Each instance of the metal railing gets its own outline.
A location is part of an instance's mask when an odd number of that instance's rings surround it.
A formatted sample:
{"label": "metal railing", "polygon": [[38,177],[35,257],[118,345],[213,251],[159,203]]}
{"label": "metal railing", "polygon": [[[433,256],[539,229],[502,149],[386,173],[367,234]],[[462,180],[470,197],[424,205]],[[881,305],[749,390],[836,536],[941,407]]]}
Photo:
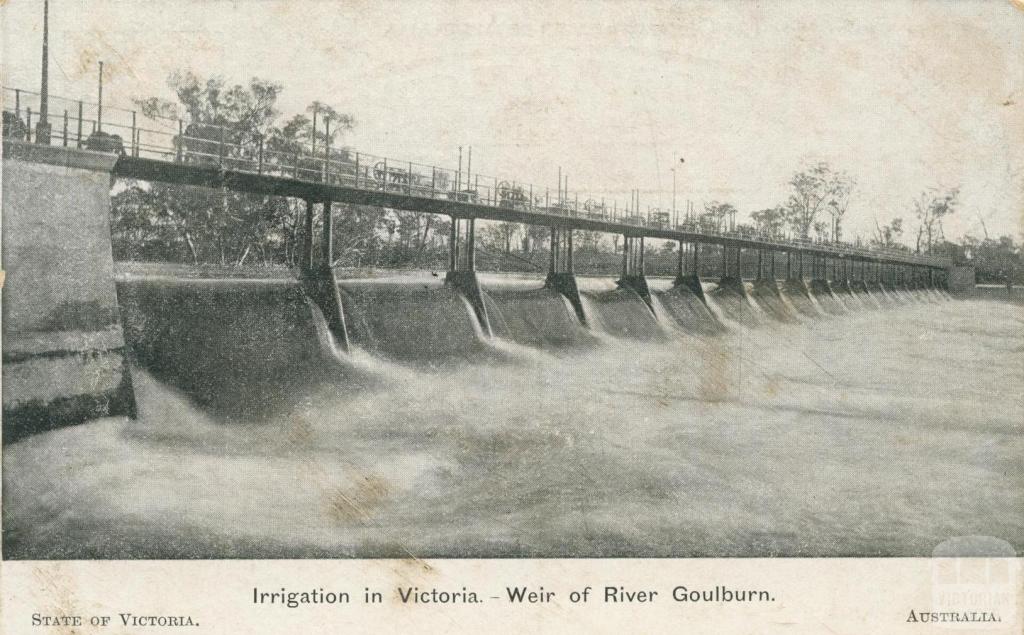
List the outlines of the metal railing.
{"label": "metal railing", "polygon": [[[48,143],[130,156],[349,187],[363,190],[461,202],[531,214],[564,216],[653,229],[683,232],[714,238],[753,241],[781,249],[808,248],[837,255],[892,259],[911,264],[947,266],[949,260],[886,247],[785,237],[774,233],[755,231],[726,231],[707,227],[693,218],[681,218],[658,208],[638,209],[636,203],[622,206],[616,201],[536,185],[521,181],[392,158],[331,145],[328,120],[323,120],[322,136],[311,139],[285,138],[279,134],[242,129],[237,126],[194,122],[90,102],[50,96],[47,101],[47,123],[51,124]],[[37,130],[41,108],[39,93],[2,86],[3,112],[3,137],[39,142]]]}

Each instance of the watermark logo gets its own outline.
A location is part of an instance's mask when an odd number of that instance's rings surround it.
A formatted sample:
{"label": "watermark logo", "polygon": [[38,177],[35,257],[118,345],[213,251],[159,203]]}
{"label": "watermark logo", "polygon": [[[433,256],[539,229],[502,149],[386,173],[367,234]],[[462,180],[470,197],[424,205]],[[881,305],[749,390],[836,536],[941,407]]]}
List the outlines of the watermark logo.
{"label": "watermark logo", "polygon": [[1005,541],[990,536],[965,536],[952,538],[941,543],[933,550],[931,565],[932,591],[932,605],[929,610],[912,610],[908,622],[924,622],[953,629],[971,629],[1012,630],[1018,623],[1017,604],[1022,582],[1021,565],[1012,546]]}

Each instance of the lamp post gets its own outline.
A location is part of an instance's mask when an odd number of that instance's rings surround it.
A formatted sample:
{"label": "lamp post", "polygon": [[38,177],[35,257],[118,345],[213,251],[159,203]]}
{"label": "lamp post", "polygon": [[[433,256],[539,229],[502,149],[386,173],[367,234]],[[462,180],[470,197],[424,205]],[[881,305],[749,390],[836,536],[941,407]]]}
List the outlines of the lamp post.
{"label": "lamp post", "polygon": [[[676,221],[676,169],[675,165],[671,168],[673,188],[672,193],[672,217],[674,224]],[[685,160],[680,156],[679,161],[680,165],[681,164],[685,163]]]}
{"label": "lamp post", "polygon": [[36,127],[36,143],[48,145],[50,141],[51,131],[51,127],[48,121],[48,0],[44,0],[43,40],[42,47],[42,64],[39,120]]}

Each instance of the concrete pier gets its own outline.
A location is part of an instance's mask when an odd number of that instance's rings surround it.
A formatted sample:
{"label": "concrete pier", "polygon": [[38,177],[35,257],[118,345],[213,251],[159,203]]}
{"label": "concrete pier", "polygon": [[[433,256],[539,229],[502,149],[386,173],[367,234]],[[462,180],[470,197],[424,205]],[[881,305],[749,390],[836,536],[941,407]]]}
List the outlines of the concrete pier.
{"label": "concrete pier", "polygon": [[114,281],[110,221],[110,188],[115,156],[70,148],[36,145],[5,139],[3,151],[3,267],[7,275],[3,301],[3,439],[6,444],[34,432],[77,423],[98,416],[134,415],[135,407]]}

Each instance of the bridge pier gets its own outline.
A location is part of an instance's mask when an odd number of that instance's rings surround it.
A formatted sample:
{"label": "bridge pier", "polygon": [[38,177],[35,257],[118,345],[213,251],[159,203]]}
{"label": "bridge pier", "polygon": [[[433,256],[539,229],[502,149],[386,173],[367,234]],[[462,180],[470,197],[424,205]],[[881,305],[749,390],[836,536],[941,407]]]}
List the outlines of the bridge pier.
{"label": "bridge pier", "polygon": [[319,258],[313,253],[314,203],[312,199],[306,199],[305,232],[300,271],[300,280],[305,296],[320,309],[337,346],[345,352],[351,350],[347,331],[341,297],[333,267],[333,202],[329,199],[323,199],[322,229]]}
{"label": "bridge pier", "polygon": [[693,255],[691,272],[687,274],[684,268],[683,242],[679,241],[679,248],[680,252],[678,261],[677,274],[673,286],[686,288],[701,300],[706,305],[706,300],[700,280],[699,271],[699,247],[700,243],[696,242],[692,243]]}
{"label": "bridge pier", "polygon": [[451,215],[451,226],[449,244],[449,270],[446,275],[445,284],[463,295],[470,303],[482,329],[489,337],[493,335],[490,325],[482,292],[475,272],[475,218],[462,219]]}
{"label": "bridge pier", "polygon": [[587,322],[574,273],[574,259],[573,230],[569,228],[563,228],[552,226],[550,230],[551,234],[551,251],[549,259],[549,268],[545,282],[545,288],[553,289],[569,300],[581,324],[586,326]]}
{"label": "bridge pier", "polygon": [[636,237],[624,234],[622,274],[617,283],[618,287],[631,289],[639,295],[653,312],[650,293],[644,273],[645,266],[644,259],[645,245],[643,236]]}

